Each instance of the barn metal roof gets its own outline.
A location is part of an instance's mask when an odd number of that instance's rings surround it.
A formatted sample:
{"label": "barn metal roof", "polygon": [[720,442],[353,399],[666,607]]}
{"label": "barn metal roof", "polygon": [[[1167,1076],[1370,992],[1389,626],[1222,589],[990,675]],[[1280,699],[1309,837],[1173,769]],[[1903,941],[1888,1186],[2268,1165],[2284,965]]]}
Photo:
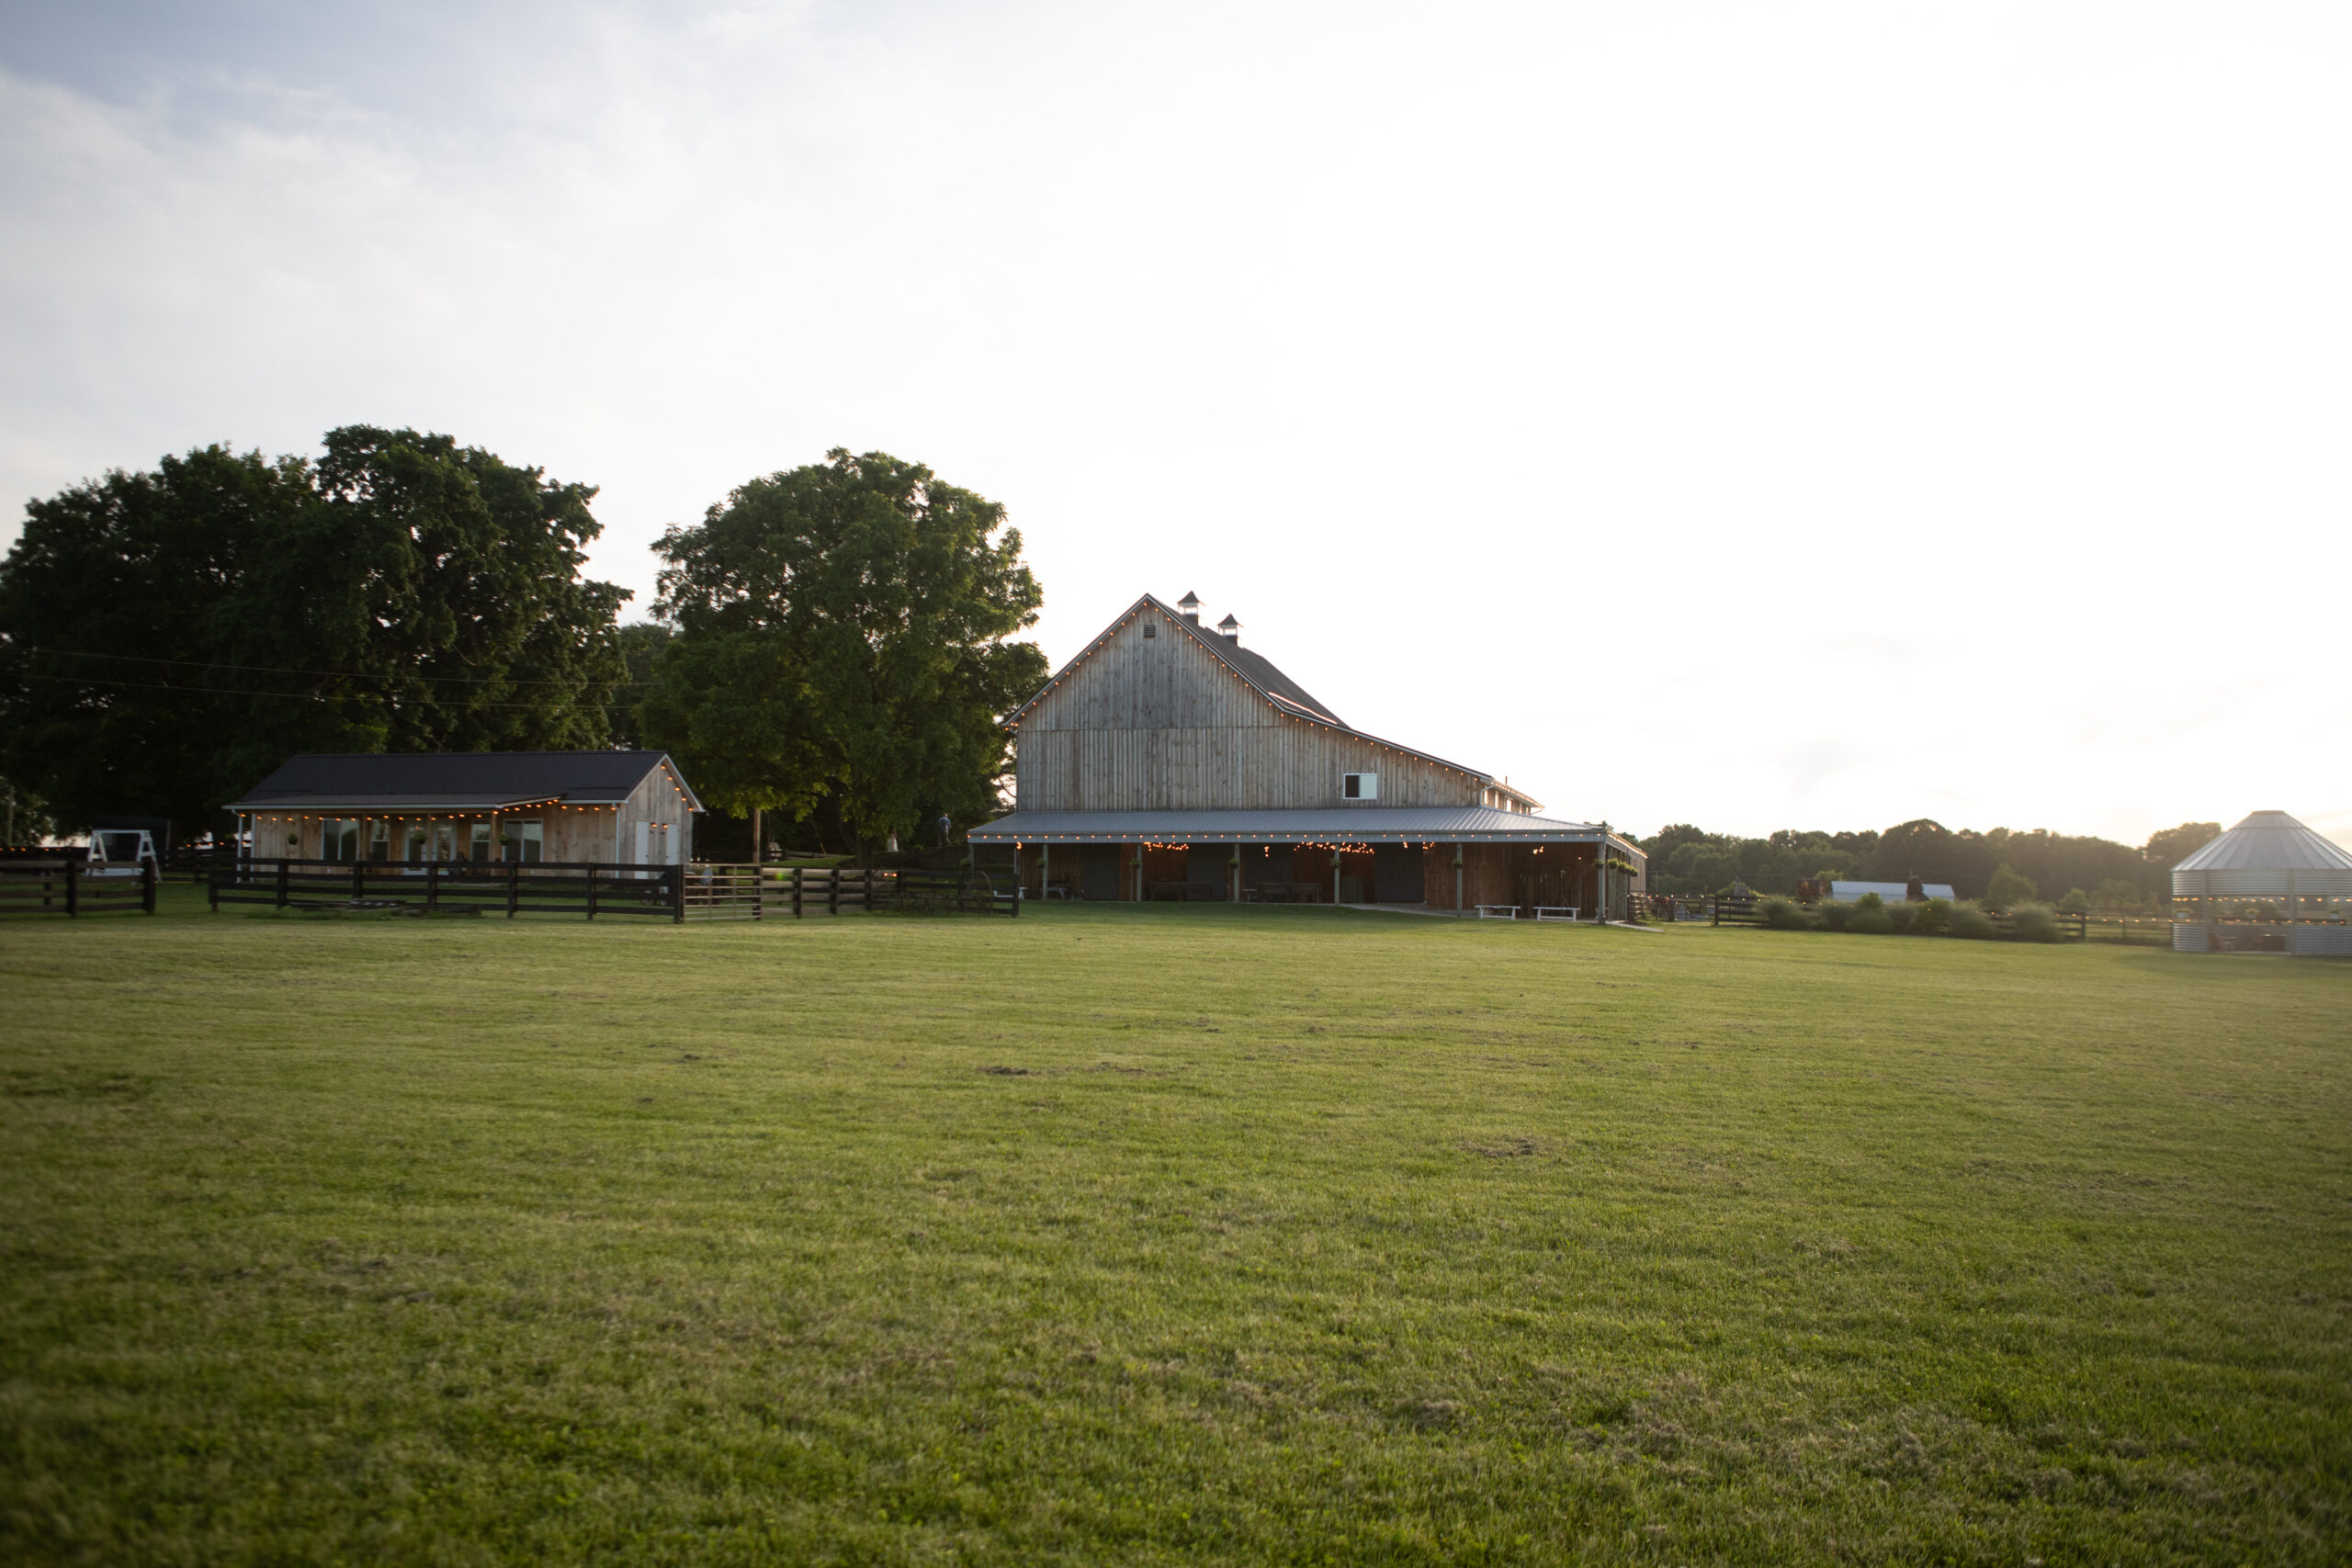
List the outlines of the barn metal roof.
{"label": "barn metal roof", "polygon": [[625,800],[652,773],[665,765],[693,812],[704,809],[665,751],[655,750],[554,750],[505,752],[360,754],[301,754],[292,757],[227,808],[237,812],[266,812],[485,810],[550,802],[571,805],[616,805]]}
{"label": "barn metal roof", "polygon": [[[1848,881],[1832,879],[1832,898],[1841,902],[1855,902],[1866,894],[1876,893],[1883,901],[1901,902],[1908,897],[1908,884],[1904,882]],[[1922,884],[1923,897],[1958,902],[1951,884]]]}
{"label": "barn metal roof", "polygon": [[[1597,842],[1607,830],[1599,825],[1566,822],[1481,807],[1440,807],[1272,810],[1020,811],[970,830],[971,842],[986,844],[1102,842],[1212,843]],[[1637,857],[1641,852],[1614,832],[1607,832],[1610,841]]]}

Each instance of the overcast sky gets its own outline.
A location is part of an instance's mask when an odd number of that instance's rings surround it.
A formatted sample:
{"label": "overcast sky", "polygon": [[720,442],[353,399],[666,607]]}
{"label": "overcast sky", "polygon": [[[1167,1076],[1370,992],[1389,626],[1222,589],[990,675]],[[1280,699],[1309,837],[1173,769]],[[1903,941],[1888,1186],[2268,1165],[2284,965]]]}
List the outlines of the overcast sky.
{"label": "overcast sky", "polygon": [[744,481],[843,446],[913,458],[1008,505],[1048,597],[1038,636],[1058,663],[1141,592],[1190,591],[1356,727],[1501,774],[1568,818],[1747,832],[1939,820],[2119,836],[2276,807],[2352,843],[2352,705],[2344,618],[2352,516],[2352,10],[2339,4],[1298,6],[96,4],[0,6],[0,498],[16,502],[205,442],[304,453],[337,423],[413,424],[602,487],[596,573],[651,596],[651,540]]}

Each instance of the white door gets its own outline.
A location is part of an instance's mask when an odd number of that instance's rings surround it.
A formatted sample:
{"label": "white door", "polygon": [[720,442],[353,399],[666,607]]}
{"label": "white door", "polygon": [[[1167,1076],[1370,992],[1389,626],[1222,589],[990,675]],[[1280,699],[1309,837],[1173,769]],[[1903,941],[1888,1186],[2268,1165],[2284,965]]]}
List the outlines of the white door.
{"label": "white door", "polygon": [[635,840],[633,863],[640,865],[650,863],[650,824],[641,819],[635,824]]}

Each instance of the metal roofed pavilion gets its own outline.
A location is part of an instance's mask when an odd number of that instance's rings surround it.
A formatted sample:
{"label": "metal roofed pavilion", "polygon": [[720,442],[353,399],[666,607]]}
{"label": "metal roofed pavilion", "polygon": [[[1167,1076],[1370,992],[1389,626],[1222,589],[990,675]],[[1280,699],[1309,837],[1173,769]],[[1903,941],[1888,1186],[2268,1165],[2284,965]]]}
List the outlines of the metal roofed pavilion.
{"label": "metal roofed pavilion", "polygon": [[2281,810],[2255,812],[2174,867],[2173,893],[2177,897],[2352,896],[2352,854]]}
{"label": "metal roofed pavilion", "polygon": [[1626,841],[1600,825],[1566,822],[1488,807],[1457,807],[1272,810],[1018,811],[969,831],[971,843],[1002,845],[1103,842],[1196,843],[1380,843],[1473,842],[1520,843]]}

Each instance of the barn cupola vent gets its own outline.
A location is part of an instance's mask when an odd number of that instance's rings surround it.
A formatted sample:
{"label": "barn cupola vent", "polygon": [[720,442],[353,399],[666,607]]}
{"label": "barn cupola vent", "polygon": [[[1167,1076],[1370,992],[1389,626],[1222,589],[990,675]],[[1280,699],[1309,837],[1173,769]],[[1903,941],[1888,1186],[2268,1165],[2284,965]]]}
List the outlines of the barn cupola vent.
{"label": "barn cupola vent", "polygon": [[1201,618],[1201,603],[1196,594],[1189,591],[1177,604],[1184,620],[1191,625],[1199,626]]}
{"label": "barn cupola vent", "polygon": [[1229,613],[1218,625],[1216,629],[1228,640],[1238,646],[1242,625]]}

